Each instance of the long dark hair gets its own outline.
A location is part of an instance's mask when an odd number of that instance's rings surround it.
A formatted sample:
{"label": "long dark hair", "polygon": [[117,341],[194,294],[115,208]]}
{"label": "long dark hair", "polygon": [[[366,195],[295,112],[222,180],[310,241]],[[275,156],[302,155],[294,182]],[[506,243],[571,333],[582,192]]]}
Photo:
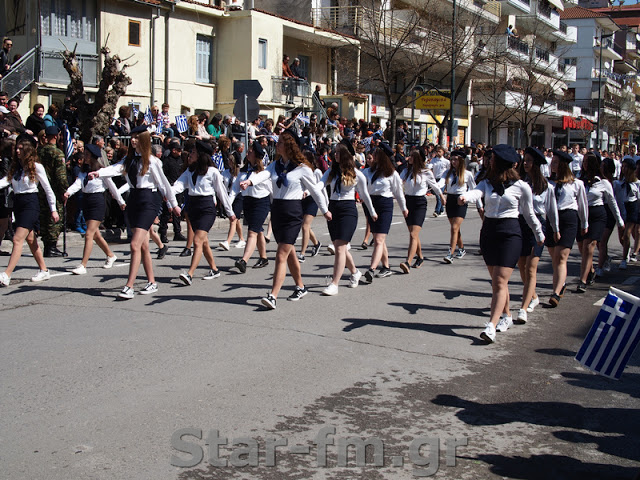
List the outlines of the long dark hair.
{"label": "long dark hair", "polygon": [[524,168],[524,161],[519,163],[518,170],[520,177],[529,183],[534,195],[541,195],[548,187],[548,183],[541,171],[540,166],[536,164],[533,158],[530,154],[526,153],[525,152],[524,157],[529,156],[532,164],[531,173],[526,172]]}
{"label": "long dark hair", "polygon": [[465,159],[458,155],[452,155],[451,158],[456,157],[458,166],[455,169],[451,162],[450,167],[445,176],[448,179],[449,176],[454,174],[458,176],[457,184],[464,187],[465,179],[465,174],[466,170]]}
{"label": "long dark hair", "polygon": [[[146,131],[141,133],[137,134],[138,145],[140,150],[142,163],[141,168],[138,174],[142,176],[146,174],[149,168],[151,153],[151,137],[150,132]],[[136,151],[132,144],[130,144],[127,155],[124,162],[124,175],[126,176],[127,173],[135,156]]]}
{"label": "long dark hair", "polygon": [[493,163],[487,173],[486,179],[494,186],[510,181],[514,182],[520,179],[517,171],[513,168],[513,164],[505,161],[498,157],[494,154],[492,158]]}
{"label": "long dark hair", "polygon": [[376,148],[374,155],[374,161],[371,170],[374,172],[380,172],[383,177],[388,177],[392,175],[395,171],[394,165],[388,155],[380,148]]}
{"label": "long dark hair", "polygon": [[600,172],[600,163],[597,158],[595,154],[589,152],[584,156],[583,161],[583,172],[581,178],[587,185],[591,186],[595,179],[599,178]]}
{"label": "long dark hair", "polygon": [[[8,176],[10,180],[21,167],[28,175],[31,181],[35,181],[36,177],[36,170],[35,165],[38,159],[36,148],[27,140],[21,140],[16,143],[11,164],[9,168]],[[22,165],[16,151],[17,145],[21,145],[24,153],[24,159]]]}
{"label": "long dark hair", "polygon": [[353,157],[346,146],[342,144],[338,144],[336,148],[336,152],[338,159],[333,161],[329,175],[328,180],[330,182],[337,177],[339,170],[340,174],[340,178],[339,181],[346,186],[350,186],[354,184],[356,179],[355,166],[355,162]]}
{"label": "long dark hair", "polygon": [[409,172],[413,173],[414,183],[417,181],[417,177],[426,167],[426,163],[422,153],[416,149],[410,152],[410,157],[412,161],[411,165],[407,165],[406,169],[407,173],[407,178],[409,178]]}
{"label": "long dark hair", "polygon": [[205,175],[207,172],[209,167],[214,166],[211,157],[208,153],[204,152],[198,152],[196,162],[189,166],[189,171],[198,173],[196,175]]}

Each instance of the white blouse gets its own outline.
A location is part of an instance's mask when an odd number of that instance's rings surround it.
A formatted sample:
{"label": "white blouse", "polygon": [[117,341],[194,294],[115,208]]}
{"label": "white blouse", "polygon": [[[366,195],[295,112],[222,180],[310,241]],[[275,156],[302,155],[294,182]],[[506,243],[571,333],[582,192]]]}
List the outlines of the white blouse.
{"label": "white blouse", "polygon": [[388,177],[380,176],[376,178],[375,182],[371,182],[375,172],[370,169],[366,169],[362,171],[368,181],[368,190],[370,195],[377,195],[390,198],[394,196],[402,211],[406,211],[406,201],[404,195],[402,183],[399,175],[396,170]]}
{"label": "white blouse", "polygon": [[435,157],[431,160],[430,164],[433,170],[435,178],[438,180],[442,178],[450,167],[450,161],[443,157]]}
{"label": "white blouse", "polygon": [[269,163],[271,164],[263,171],[258,173],[253,173],[250,178],[251,182],[255,185],[265,182],[271,181],[274,199],[289,200],[302,200],[304,191],[308,190],[316,202],[323,216],[328,210],[327,202],[320,184],[316,182],[316,178],[311,168],[304,165],[299,165],[286,174],[287,185],[277,186],[278,175],[276,172],[276,167],[280,162],[280,160]]}
{"label": "white blouse", "polygon": [[44,166],[37,162],[35,163],[36,177],[32,182],[28,174],[25,170],[19,180],[16,180],[7,176],[0,179],[0,189],[7,188],[10,184],[16,194],[38,193],[38,182],[42,185],[51,212],[56,211],[56,197],[50,185]]}
{"label": "white blouse", "polygon": [[149,168],[145,174],[137,176],[136,185],[132,185],[128,174],[124,175],[125,166],[123,161],[101,169],[97,171],[99,177],[110,177],[122,175],[124,177],[131,188],[142,189],[150,189],[153,191],[160,190],[171,208],[177,207],[178,205],[171,187],[162,169],[162,162],[154,156],[151,156],[149,160]]}
{"label": "white blouse", "polygon": [[554,191],[554,187],[551,183],[547,183],[547,189],[539,195],[533,194],[533,206],[536,215],[540,217],[546,217],[551,225],[553,232],[559,232],[559,221],[557,205]]}
{"label": "white blouse", "polygon": [[[583,229],[588,229],[588,204],[586,192],[584,184],[581,180],[576,179],[571,183],[564,183],[559,194],[556,193],[557,206],[558,211],[567,210],[577,210],[581,223]],[[554,186],[557,191],[557,186],[555,182],[550,181]]]}
{"label": "white blouse", "polygon": [[587,194],[588,204],[590,207],[594,206],[602,206],[606,203],[613,215],[615,215],[617,222],[620,227],[624,227],[624,221],[622,217],[616,201],[612,185],[607,179],[600,179],[592,184],[591,187],[585,187],[587,190]]}
{"label": "white blouse", "polygon": [[498,195],[489,181],[485,179],[478,184],[475,189],[468,192],[462,195],[463,199],[468,202],[473,202],[484,197],[485,213],[486,218],[517,218],[521,212],[527,223],[534,233],[537,242],[545,241],[542,226],[534,212],[531,187],[525,182],[519,179],[512,185],[506,188],[502,196]]}
{"label": "white blouse", "polygon": [[405,196],[423,196],[427,194],[430,187],[437,196],[442,196],[442,191],[438,185],[431,169],[426,168],[419,173],[415,178],[411,178],[411,167],[409,164],[402,175]]}
{"label": "white blouse", "polygon": [[224,184],[222,175],[216,167],[210,166],[205,175],[198,175],[194,184],[193,180],[193,173],[187,169],[176,181],[172,187],[173,193],[176,194],[182,193],[185,189],[189,189],[189,196],[211,196],[215,199],[216,195],[221,202],[226,212],[229,217],[233,216],[234,214],[228,194]]}
{"label": "white blouse", "polygon": [[232,204],[237,196],[238,195],[247,196],[257,198],[264,198],[272,194],[271,182],[264,182],[257,184],[253,184],[244,190],[241,190],[240,183],[246,180],[252,180],[252,177],[258,173],[258,172],[247,173],[247,172],[240,171],[232,185],[230,195],[230,200]]}
{"label": "white blouse", "polygon": [[[373,206],[367,187],[367,180],[364,174],[360,170],[355,170],[356,178],[356,182],[352,185],[346,186],[348,185],[341,184],[340,191],[336,193],[335,188],[337,182],[341,180],[337,177],[333,178],[329,184],[331,192],[330,200],[338,201],[349,200],[355,201],[355,193],[357,192],[371,214],[373,216],[377,215]],[[326,186],[329,178],[330,170],[327,170],[322,177],[320,181],[322,186]]]}
{"label": "white blouse", "polygon": [[84,181],[87,176],[87,172],[80,172],[74,183],[70,185],[66,192],[71,196],[81,190],[85,194],[103,193],[107,189],[120,206],[125,204],[125,203],[117,188],[111,178],[97,178],[88,181],[85,186]]}
{"label": "white blouse", "polygon": [[461,195],[467,191],[471,190],[475,188],[476,184],[473,174],[469,171],[465,170],[464,179],[464,184],[460,185],[458,180],[455,184],[453,184],[454,176],[453,174],[448,174],[445,179],[445,190],[448,194],[457,195]]}

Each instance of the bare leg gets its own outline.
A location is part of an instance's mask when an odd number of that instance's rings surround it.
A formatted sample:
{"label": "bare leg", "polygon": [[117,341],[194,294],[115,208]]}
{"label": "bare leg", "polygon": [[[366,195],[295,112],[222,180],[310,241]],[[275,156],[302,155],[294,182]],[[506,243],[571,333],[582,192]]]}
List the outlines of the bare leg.
{"label": "bare leg", "polygon": [[190,267],[187,273],[192,277],[201,259],[203,252],[203,246],[205,242],[208,244],[208,239],[207,232],[203,230],[197,230],[194,234],[194,248],[192,257]]}
{"label": "bare leg", "polygon": [[278,248],[276,254],[276,263],[273,276],[272,289],[271,293],[276,299],[282,286],[286,275],[287,264],[297,285],[302,287],[304,285],[298,285],[299,280],[301,284],[300,270],[299,263],[295,251],[294,245],[286,244],[278,244]]}
{"label": "bare leg", "polygon": [[236,228],[237,220],[230,220],[229,223],[229,228],[227,237],[226,242],[230,244],[236,231]]}
{"label": "bare leg", "polygon": [[378,233],[373,233],[374,242],[374,246],[371,258],[370,269],[375,270],[378,266],[383,257],[385,246],[386,234]]}
{"label": "bare leg", "polygon": [[249,230],[247,238],[247,242],[245,246],[243,255],[242,259],[246,262],[250,259],[255,249],[258,242],[259,237],[261,237],[264,244],[264,237],[261,232],[260,234]]}
{"label": "bare leg", "polygon": [[599,250],[599,254],[598,263],[599,268],[603,268],[604,264],[608,257],[608,242],[611,235],[613,231],[605,228],[602,239],[600,241],[598,246]]}
{"label": "bare leg", "polygon": [[450,229],[450,253],[453,255],[456,245],[460,248],[464,248],[463,245],[460,231],[461,225],[464,219],[460,217],[453,217],[449,219],[451,228]]}
{"label": "bare leg", "polygon": [[508,282],[514,269],[511,268],[499,266],[488,267],[491,276],[492,290],[491,313],[490,322],[496,327],[499,321],[501,313],[509,313],[508,304],[509,300],[508,287]]}
{"label": "bare leg", "polygon": [[413,225],[408,227],[410,234],[409,245],[408,249],[406,262],[409,264],[416,254],[417,253],[419,258],[422,258],[422,254],[419,236],[421,230],[421,226],[417,225]]}
{"label": "bare leg", "polygon": [[[333,243],[336,252],[334,260],[334,268],[332,282],[337,287],[344,271],[347,260],[347,242],[340,240],[335,240]],[[355,267],[352,271],[352,273],[355,273]],[[353,261],[351,258],[351,262],[353,266]]]}
{"label": "bare leg", "polygon": [[23,244],[28,235],[32,232],[22,227],[17,227],[13,239],[13,246],[10,258],[5,272],[10,278],[21,256],[23,248]]}
{"label": "bare leg", "polygon": [[130,243],[131,256],[130,263],[129,276],[126,285],[127,287],[134,288],[133,287],[142,258],[142,247],[145,243],[148,251],[149,234],[148,230],[144,230],[139,228],[134,228],[132,231],[132,237]]}
{"label": "bare leg", "polygon": [[242,223],[238,220],[237,219],[235,224],[236,226],[236,232],[240,241],[244,241],[245,239],[243,234]]}
{"label": "bare leg", "polygon": [[262,232],[258,235],[257,240],[257,246],[260,258],[267,258],[266,244],[266,240],[264,235]]}
{"label": "bare leg", "polygon": [[4,236],[8,228],[8,224],[9,220],[8,218],[2,218],[4,219],[0,219],[0,246],[4,238]]}
{"label": "bare leg", "polygon": [[164,245],[159,235],[152,226],[149,230],[149,234],[150,238],[158,247],[158,248],[162,248],[165,246]]}
{"label": "bare leg", "polygon": [[566,281],[567,273],[567,262],[570,251],[570,249],[562,246],[553,247],[554,255],[552,259],[553,269],[553,293],[557,294],[559,295]]}
{"label": "bare leg", "polygon": [[210,247],[208,240],[208,236],[205,236],[205,240],[203,244],[203,254],[209,265],[212,271],[213,270],[218,270],[214,259],[213,253]]}
{"label": "bare leg", "polygon": [[581,271],[581,278],[580,278],[583,283],[587,283],[587,279],[592,270],[593,266],[593,255],[596,245],[597,241],[591,241],[585,240],[581,253],[582,254]]}
{"label": "bare leg", "polygon": [[190,220],[187,213],[186,215],[185,213],[185,218],[187,225],[187,240],[185,248],[191,248],[194,242],[194,239],[195,235],[191,225]]}
{"label": "bare leg", "polygon": [[[314,217],[310,215],[304,215],[303,223],[302,228],[302,238],[301,249],[300,254],[304,256],[308,245],[310,236],[312,232],[311,231],[311,225],[313,221]],[[315,235],[314,236],[315,239]]]}

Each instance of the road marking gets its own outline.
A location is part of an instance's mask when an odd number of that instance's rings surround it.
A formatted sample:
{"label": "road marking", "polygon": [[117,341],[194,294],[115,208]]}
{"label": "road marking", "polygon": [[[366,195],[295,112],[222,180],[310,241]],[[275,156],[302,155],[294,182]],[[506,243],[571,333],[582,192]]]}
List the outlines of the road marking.
{"label": "road marking", "polygon": [[60,272],[62,273],[50,274],[50,278],[62,276],[72,275],[72,272]]}

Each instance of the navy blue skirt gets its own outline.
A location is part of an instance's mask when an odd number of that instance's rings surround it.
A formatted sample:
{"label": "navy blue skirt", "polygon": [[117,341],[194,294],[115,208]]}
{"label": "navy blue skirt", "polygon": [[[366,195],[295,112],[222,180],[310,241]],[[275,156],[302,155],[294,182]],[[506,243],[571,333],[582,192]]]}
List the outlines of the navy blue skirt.
{"label": "navy blue skirt", "polygon": [[278,244],[284,244],[295,245],[298,236],[302,226],[303,218],[302,200],[292,200],[274,199],[272,205],[271,216],[272,228],[275,239]]}
{"label": "navy blue skirt", "polygon": [[576,237],[578,241],[588,240],[593,241],[600,241],[603,235],[607,222],[607,213],[603,204],[599,206],[589,206],[589,213],[588,217],[589,227],[586,235],[584,237],[579,230]]}
{"label": "navy blue skirt", "polygon": [[139,228],[147,230],[152,226],[155,219],[158,215],[159,209],[161,209],[162,197],[150,189],[132,189],[128,199],[125,214],[129,228]]}
{"label": "navy blue skirt", "polygon": [[39,231],[39,227],[40,207],[37,193],[27,193],[23,194],[15,194],[14,199],[14,208],[13,208],[16,219],[16,228],[19,227],[25,228],[31,230]]}
{"label": "navy blue skirt", "polygon": [[209,232],[215,221],[216,215],[216,208],[213,195],[207,196],[189,196],[188,207],[188,214],[191,225],[194,231],[200,230]]}
{"label": "navy blue skirt", "polygon": [[567,209],[558,211],[561,240],[557,244],[554,240],[553,233],[549,220],[547,219],[545,227],[545,246],[550,247],[560,246],[562,247],[571,249],[575,241],[579,228],[578,229],[579,220],[577,210]]}
{"label": "navy blue skirt", "polygon": [[491,218],[485,217],[482,227],[480,237],[480,244],[483,257],[487,266],[499,266],[511,268],[515,268],[519,259],[522,247],[522,236],[519,222],[517,218]]}
{"label": "navy blue skirt", "polygon": [[[544,245],[538,246],[534,233],[526,222],[523,216],[519,215],[518,219],[521,230],[522,238],[522,246],[520,256],[523,257],[527,257],[531,255],[540,258],[544,249]],[[541,216],[537,216],[538,220],[544,225],[545,219]]]}
{"label": "navy blue skirt", "polygon": [[611,210],[608,205],[605,205],[606,217],[607,215],[605,228],[612,231],[615,227],[617,222],[615,216]]}
{"label": "navy blue skirt", "polygon": [[340,240],[350,242],[354,234],[357,227],[358,216],[356,204],[355,200],[331,200],[329,203],[329,210],[332,215],[332,220],[328,221],[327,224],[330,235],[331,241]]}
{"label": "navy blue skirt", "polygon": [[422,227],[426,216],[427,206],[427,201],[426,196],[422,195],[418,196],[406,195],[405,198],[408,211],[408,215],[405,220],[408,227],[416,225]]}
{"label": "navy blue skirt", "polygon": [[448,218],[453,218],[457,217],[462,218],[466,218],[467,210],[467,204],[462,205],[458,205],[458,199],[461,195],[453,194],[447,194],[447,200],[445,208],[446,213]]}
{"label": "navy blue skirt", "polygon": [[318,211],[318,207],[315,201],[311,195],[307,195],[302,201],[303,215],[310,215],[315,217]]}
{"label": "navy blue skirt", "polygon": [[232,207],[236,219],[240,219],[244,217],[242,215],[243,209],[243,197],[242,195],[238,195],[234,200]]}
{"label": "navy blue skirt", "polygon": [[393,198],[376,195],[372,195],[371,198],[373,206],[375,209],[378,216],[378,220],[374,222],[370,215],[369,209],[364,209],[367,220],[370,225],[372,233],[377,233],[388,234],[389,232],[393,216]]}
{"label": "navy blue skirt", "polygon": [[104,219],[106,207],[104,192],[100,192],[96,193],[83,193],[82,204],[82,209],[85,220],[90,220],[103,221]]}
{"label": "navy blue skirt", "polygon": [[271,204],[270,197],[268,196],[260,198],[244,195],[243,200],[244,224],[248,226],[249,231],[257,233],[263,232],[263,226],[267,216],[271,208]]}
{"label": "navy blue skirt", "polygon": [[631,202],[626,202],[624,203],[626,214],[625,224],[632,223],[638,223],[638,201]]}

